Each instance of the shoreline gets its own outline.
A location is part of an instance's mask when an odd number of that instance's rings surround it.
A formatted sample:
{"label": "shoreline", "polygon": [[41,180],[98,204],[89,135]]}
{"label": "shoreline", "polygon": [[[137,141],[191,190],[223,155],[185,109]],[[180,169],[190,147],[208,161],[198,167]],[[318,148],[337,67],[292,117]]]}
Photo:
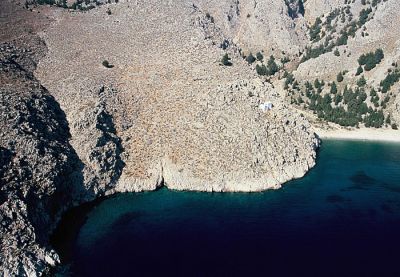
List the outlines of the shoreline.
{"label": "shoreline", "polygon": [[400,143],[400,130],[386,129],[365,128],[355,129],[326,129],[314,128],[314,131],[320,139],[352,140],[367,141],[395,142]]}

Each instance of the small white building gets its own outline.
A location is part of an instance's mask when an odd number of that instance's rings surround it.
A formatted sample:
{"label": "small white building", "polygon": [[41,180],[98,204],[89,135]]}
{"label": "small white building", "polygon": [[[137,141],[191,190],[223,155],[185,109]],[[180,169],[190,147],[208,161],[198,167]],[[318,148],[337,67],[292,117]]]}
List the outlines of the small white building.
{"label": "small white building", "polygon": [[264,102],[266,103],[261,103],[259,106],[260,109],[264,112],[271,110],[273,108],[273,104],[270,102]]}

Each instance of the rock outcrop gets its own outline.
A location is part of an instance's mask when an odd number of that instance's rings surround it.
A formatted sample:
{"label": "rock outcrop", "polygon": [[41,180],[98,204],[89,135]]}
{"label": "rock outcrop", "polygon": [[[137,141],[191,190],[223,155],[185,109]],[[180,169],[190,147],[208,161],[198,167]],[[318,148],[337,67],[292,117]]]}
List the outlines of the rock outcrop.
{"label": "rock outcrop", "polygon": [[305,47],[307,28],[298,1],[285,1],[281,0],[265,1],[240,1],[234,0],[212,1],[197,0],[193,2],[204,11],[212,16],[215,22],[224,32],[227,36],[233,38],[234,42],[239,44],[246,54],[250,52],[254,54],[260,51],[264,51],[266,55],[274,54],[277,55],[284,53],[296,54]]}
{"label": "rock outcrop", "polygon": [[399,94],[396,99],[393,106],[392,115],[395,120],[395,122],[399,123],[400,121],[400,94]]}
{"label": "rock outcrop", "polygon": [[[160,97],[161,103],[153,102],[145,116],[138,114],[135,132],[125,132],[129,139],[124,145],[128,156],[125,160],[126,166],[119,182],[116,187],[116,191],[134,191],[138,188],[131,184],[142,184],[141,188],[149,184],[157,184],[162,180],[167,187],[180,190],[219,191],[259,191],[271,188],[277,188],[286,181],[303,176],[314,164],[315,152],[318,142],[313,133],[308,131],[310,126],[306,120],[292,111],[282,102],[269,85],[259,81],[241,80],[216,87],[199,98],[192,94],[170,101],[165,97]],[[258,106],[266,100],[274,102],[274,109],[264,112]],[[172,116],[176,108],[175,104],[181,108],[178,116]],[[154,115],[150,122],[147,117],[150,114]],[[154,126],[146,129],[146,125]]]}
{"label": "rock outcrop", "polygon": [[[311,23],[313,23],[317,17],[319,17],[332,11],[336,8],[346,5],[344,0],[308,0],[304,2],[305,10],[305,18]],[[357,1],[358,5],[360,1]]]}
{"label": "rock outcrop", "polygon": [[[35,276],[47,270],[58,262],[58,255],[49,247],[48,238],[56,220],[63,208],[71,202],[77,190],[69,178],[70,174],[79,168],[79,164],[73,149],[68,142],[69,136],[68,122],[58,104],[45,88],[36,80],[31,71],[36,63],[35,56],[32,49],[21,48],[13,44],[2,44],[0,60],[0,129],[0,262],[1,276]],[[31,39],[36,42],[35,54],[45,51],[44,44],[36,38]]]}

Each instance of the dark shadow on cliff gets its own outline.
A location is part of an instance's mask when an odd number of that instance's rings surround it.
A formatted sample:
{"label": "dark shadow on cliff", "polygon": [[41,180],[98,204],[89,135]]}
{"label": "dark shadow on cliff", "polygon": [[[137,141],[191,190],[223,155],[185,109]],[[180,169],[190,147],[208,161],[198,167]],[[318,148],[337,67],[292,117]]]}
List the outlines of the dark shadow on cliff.
{"label": "dark shadow on cliff", "polygon": [[50,242],[51,246],[55,249],[60,256],[62,264],[64,265],[70,261],[72,256],[74,244],[81,228],[85,224],[88,215],[92,210],[97,205],[103,201],[106,197],[99,197],[92,201],[84,203],[78,206],[71,208],[64,213],[60,221],[54,231],[50,237]]}
{"label": "dark shadow on cliff", "polygon": [[[28,217],[35,229],[39,244],[48,245],[49,235],[61,212],[72,205],[74,201],[80,201],[81,196],[89,194],[84,186],[83,170],[84,166],[77,154],[69,142],[70,136],[69,128],[65,113],[61,108],[52,95],[45,95],[41,100],[45,102],[45,106],[47,107],[46,114],[37,114],[37,109],[31,108],[31,118],[36,124],[37,131],[40,135],[39,152],[42,156],[47,151],[54,155],[57,160],[66,156],[66,161],[58,162],[54,167],[51,179],[55,187],[55,191],[45,197],[36,193],[36,188],[34,187],[30,190],[26,198],[28,210]],[[56,122],[58,128],[54,129],[49,128],[42,119],[44,116],[51,117],[51,120]],[[94,198],[94,194],[88,196]]]}
{"label": "dark shadow on cliff", "polygon": [[[12,152],[8,149],[0,146],[0,180],[3,180],[3,178],[8,168],[9,167],[13,157]],[[7,194],[2,188],[4,186],[0,186],[0,205],[1,205],[8,199]]]}
{"label": "dark shadow on cliff", "polygon": [[[0,152],[0,199],[1,203],[8,201],[13,204],[18,199],[26,204],[26,211],[28,220],[35,230],[35,240],[40,246],[49,247],[49,236],[62,211],[85,198],[94,199],[94,193],[87,191],[84,185],[83,171],[84,165],[69,142],[71,135],[66,115],[56,100],[40,83],[35,77],[32,72],[35,68],[38,56],[19,48],[17,40],[10,43],[5,43],[1,45],[6,50],[0,54],[0,75],[2,83],[0,98],[2,136]],[[45,53],[46,47],[43,41],[34,35],[23,38],[35,52]],[[12,212],[19,213],[24,213],[23,207]]]}

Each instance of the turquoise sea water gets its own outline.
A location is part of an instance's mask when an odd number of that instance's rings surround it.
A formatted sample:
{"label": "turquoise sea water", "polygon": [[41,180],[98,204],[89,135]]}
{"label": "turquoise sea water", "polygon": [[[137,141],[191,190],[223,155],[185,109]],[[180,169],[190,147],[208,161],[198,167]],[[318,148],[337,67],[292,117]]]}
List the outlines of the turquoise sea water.
{"label": "turquoise sea water", "polygon": [[153,192],[134,194],[123,194],[107,199],[94,207],[87,215],[86,220],[72,244],[71,258],[72,268],[75,276],[400,276],[400,144],[342,141],[325,141],[320,151],[317,165],[304,178],[287,183],[282,189],[260,193],[214,193],[180,192],[163,189]]}

